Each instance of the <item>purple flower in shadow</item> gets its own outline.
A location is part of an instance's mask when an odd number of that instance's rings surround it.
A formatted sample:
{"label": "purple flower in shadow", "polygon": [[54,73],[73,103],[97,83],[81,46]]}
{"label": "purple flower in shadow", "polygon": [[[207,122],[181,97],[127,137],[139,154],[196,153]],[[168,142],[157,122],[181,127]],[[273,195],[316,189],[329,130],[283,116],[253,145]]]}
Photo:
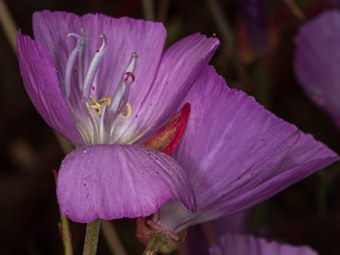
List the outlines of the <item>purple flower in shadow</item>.
{"label": "purple flower in shadow", "polygon": [[296,76],[305,92],[311,99],[314,102],[331,115],[338,128],[340,128],[340,71],[340,11],[327,11],[315,18],[301,25],[295,39],[295,43],[296,47],[295,52],[294,69]]}
{"label": "purple flower in shadow", "polygon": [[174,152],[173,156],[181,165],[189,176],[197,201],[197,212],[192,212],[186,209],[181,202],[172,200],[162,205],[158,212],[147,218],[138,220],[138,226],[137,235],[142,242],[147,243],[149,238],[156,233],[166,236],[169,241],[169,248],[165,244],[162,249],[167,251],[173,249],[184,237],[183,231],[193,225],[231,215],[251,207],[269,198],[285,188],[338,160],[338,156],[325,145],[317,141],[310,135],[303,133],[295,126],[284,121],[268,111],[251,97],[240,91],[228,88],[223,78],[216,73],[213,67],[208,66],[201,74],[183,101],[191,103],[191,111],[186,129],[179,145]]}
{"label": "purple flower in shadow", "polygon": [[35,40],[18,32],[17,39],[19,64],[25,87],[28,94],[39,113],[50,126],[78,147],[63,160],[58,176],[57,195],[62,214],[77,222],[90,222],[98,218],[107,219],[146,216],[156,211],[162,204],[171,199],[179,200],[190,210],[195,210],[195,199],[190,182],[182,168],[174,159],[162,153],[140,146],[145,141],[154,134],[177,112],[179,104],[184,98],[198,76],[207,65],[220,42],[214,38],[208,38],[200,34],[191,35],[178,42],[163,52],[166,32],[162,24],[124,17],[116,19],[99,14],[88,14],[80,17],[71,13],[42,11],[33,14],[33,28]]}
{"label": "purple flower in shadow", "polygon": [[210,244],[209,242],[214,243],[217,238],[222,236],[226,234],[246,234],[250,232],[249,222],[250,220],[251,210],[245,210],[233,215],[217,219],[203,225],[197,225],[193,226],[188,229],[186,239],[184,244],[188,251],[188,254],[199,255],[205,255],[209,253],[208,251]]}
{"label": "purple flower in shadow", "polygon": [[311,248],[307,246],[294,246],[286,244],[281,244],[273,241],[269,242],[263,238],[257,238],[253,236],[241,235],[235,235],[229,234],[220,238],[219,244],[211,246],[208,253],[211,255],[230,255],[228,254],[237,255],[295,255],[318,255],[318,253]]}

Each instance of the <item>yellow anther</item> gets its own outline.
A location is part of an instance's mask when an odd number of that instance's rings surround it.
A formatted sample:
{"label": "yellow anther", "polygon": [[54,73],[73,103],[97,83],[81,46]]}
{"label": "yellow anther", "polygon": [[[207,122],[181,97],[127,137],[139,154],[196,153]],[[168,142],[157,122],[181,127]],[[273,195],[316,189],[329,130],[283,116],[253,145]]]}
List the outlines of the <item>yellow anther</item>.
{"label": "yellow anther", "polygon": [[91,95],[89,97],[93,105],[97,102],[96,101],[95,98]]}
{"label": "yellow anther", "polygon": [[122,112],[119,116],[124,119],[126,119],[130,117],[132,111],[131,110],[131,106],[127,101],[126,105],[127,111],[126,115],[123,115]]}
{"label": "yellow anther", "polygon": [[108,107],[109,105],[110,107],[110,105],[112,101],[112,98],[108,96],[106,96],[104,97],[97,102],[96,104],[102,105],[106,103]]}
{"label": "yellow anther", "polygon": [[112,101],[112,98],[108,96],[105,96],[96,102],[95,98],[91,95],[89,97],[91,101],[92,104],[90,104],[86,102],[86,107],[87,105],[88,110],[95,109],[98,115],[101,115],[103,105],[106,103],[107,106],[111,106],[110,105]]}

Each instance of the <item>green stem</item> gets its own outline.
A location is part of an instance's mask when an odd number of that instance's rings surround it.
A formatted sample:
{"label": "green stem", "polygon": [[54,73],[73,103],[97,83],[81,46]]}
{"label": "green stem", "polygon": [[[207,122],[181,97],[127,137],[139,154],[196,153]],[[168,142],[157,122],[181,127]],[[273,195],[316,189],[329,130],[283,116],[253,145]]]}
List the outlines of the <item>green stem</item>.
{"label": "green stem", "polygon": [[117,232],[114,226],[110,221],[102,220],[101,223],[101,228],[104,238],[105,238],[109,248],[110,248],[112,254],[124,255],[128,255],[128,254],[121,242]]}
{"label": "green stem", "polygon": [[[61,226],[60,232],[64,248],[65,255],[73,255],[72,241],[70,229],[69,222],[67,217],[62,215],[60,211],[61,225],[59,222],[58,226],[62,225]],[[55,180],[55,184],[57,185],[57,181],[58,175],[56,170],[52,170]]]}
{"label": "green stem", "polygon": [[63,240],[65,255],[73,255],[73,252],[71,235],[68,218],[67,217],[60,214],[61,216],[61,220],[62,232]]}
{"label": "green stem", "polygon": [[156,251],[152,250],[148,249],[150,250],[146,249],[143,254],[144,255],[155,255],[156,253]]}
{"label": "green stem", "polygon": [[86,234],[85,238],[85,242],[84,246],[83,255],[95,255],[97,250],[98,239],[100,226],[100,219],[96,219],[96,220],[92,222],[87,224]]}
{"label": "green stem", "polygon": [[166,243],[166,238],[162,235],[156,233],[152,235],[146,248],[143,254],[144,255],[153,255],[157,254],[157,253],[162,246]]}

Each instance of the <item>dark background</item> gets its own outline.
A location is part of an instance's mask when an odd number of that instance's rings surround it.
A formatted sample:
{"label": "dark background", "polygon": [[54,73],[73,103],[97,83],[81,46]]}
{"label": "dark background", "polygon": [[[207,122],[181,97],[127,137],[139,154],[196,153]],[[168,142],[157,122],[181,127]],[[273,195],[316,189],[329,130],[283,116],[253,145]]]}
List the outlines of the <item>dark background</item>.
{"label": "dark background", "polygon": [[[0,26],[0,145],[0,254],[63,254],[63,249],[58,230],[59,214],[56,200],[54,180],[51,170],[58,168],[64,154],[53,132],[35,110],[24,89],[20,75],[16,56],[7,39],[2,26]],[[185,36],[195,32],[200,32],[211,36],[215,33],[222,40],[222,45],[211,62],[226,79],[229,86],[243,89],[279,116],[296,125],[305,132],[310,133],[340,154],[340,135],[329,116],[311,102],[302,91],[297,82],[292,67],[294,50],[293,37],[302,21],[298,19],[284,1],[274,0],[267,2],[268,14],[266,21],[270,26],[270,44],[261,53],[255,52],[249,47],[249,41],[243,36],[245,32],[245,20],[237,1],[218,1],[220,8],[230,27],[232,45],[223,38],[222,33],[214,21],[214,17],[205,0],[157,0],[154,5],[156,19],[164,22],[168,30],[168,45]],[[340,163],[318,173],[291,187],[253,209],[249,227],[250,232],[292,244],[306,244],[311,246],[322,254],[340,254],[339,238],[340,234],[339,177]],[[129,16],[136,18],[144,18],[142,1],[136,0],[78,0],[29,0],[15,1],[5,1],[18,28],[22,29],[23,34],[32,35],[31,17],[33,12],[46,9],[53,10],[63,10],[80,14],[100,12],[113,17]],[[113,222],[129,254],[142,254],[143,247],[135,237],[135,225],[133,220],[121,220]],[[333,7],[317,1],[296,1],[308,19],[325,10]],[[81,254],[85,228],[83,224],[71,223],[75,254]],[[111,254],[102,235],[100,238],[98,254]],[[177,254],[184,254],[183,249]]]}

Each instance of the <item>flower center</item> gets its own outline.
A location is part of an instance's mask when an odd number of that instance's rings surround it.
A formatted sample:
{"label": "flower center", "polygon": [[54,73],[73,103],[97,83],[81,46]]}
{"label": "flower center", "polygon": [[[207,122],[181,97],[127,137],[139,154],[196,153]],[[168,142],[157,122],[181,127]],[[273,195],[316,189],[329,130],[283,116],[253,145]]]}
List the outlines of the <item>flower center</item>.
{"label": "flower center", "polygon": [[[111,138],[115,128],[115,120],[119,117],[125,119],[131,115],[131,106],[128,101],[130,87],[135,80],[134,72],[136,67],[137,58],[137,54],[133,52],[116,89],[111,95],[106,95],[100,98],[96,98],[96,85],[98,78],[98,73],[97,71],[107,49],[107,40],[104,34],[98,36],[102,39],[102,43],[89,62],[88,55],[88,35],[85,27],[81,27],[81,34],[73,33],[69,33],[67,37],[72,37],[76,39],[77,43],[75,47],[71,52],[66,63],[64,83],[62,87],[62,91],[67,105],[73,117],[75,124],[83,138],[85,145],[95,144],[112,143]],[[112,84],[101,84],[102,88],[98,88],[100,90]]]}

